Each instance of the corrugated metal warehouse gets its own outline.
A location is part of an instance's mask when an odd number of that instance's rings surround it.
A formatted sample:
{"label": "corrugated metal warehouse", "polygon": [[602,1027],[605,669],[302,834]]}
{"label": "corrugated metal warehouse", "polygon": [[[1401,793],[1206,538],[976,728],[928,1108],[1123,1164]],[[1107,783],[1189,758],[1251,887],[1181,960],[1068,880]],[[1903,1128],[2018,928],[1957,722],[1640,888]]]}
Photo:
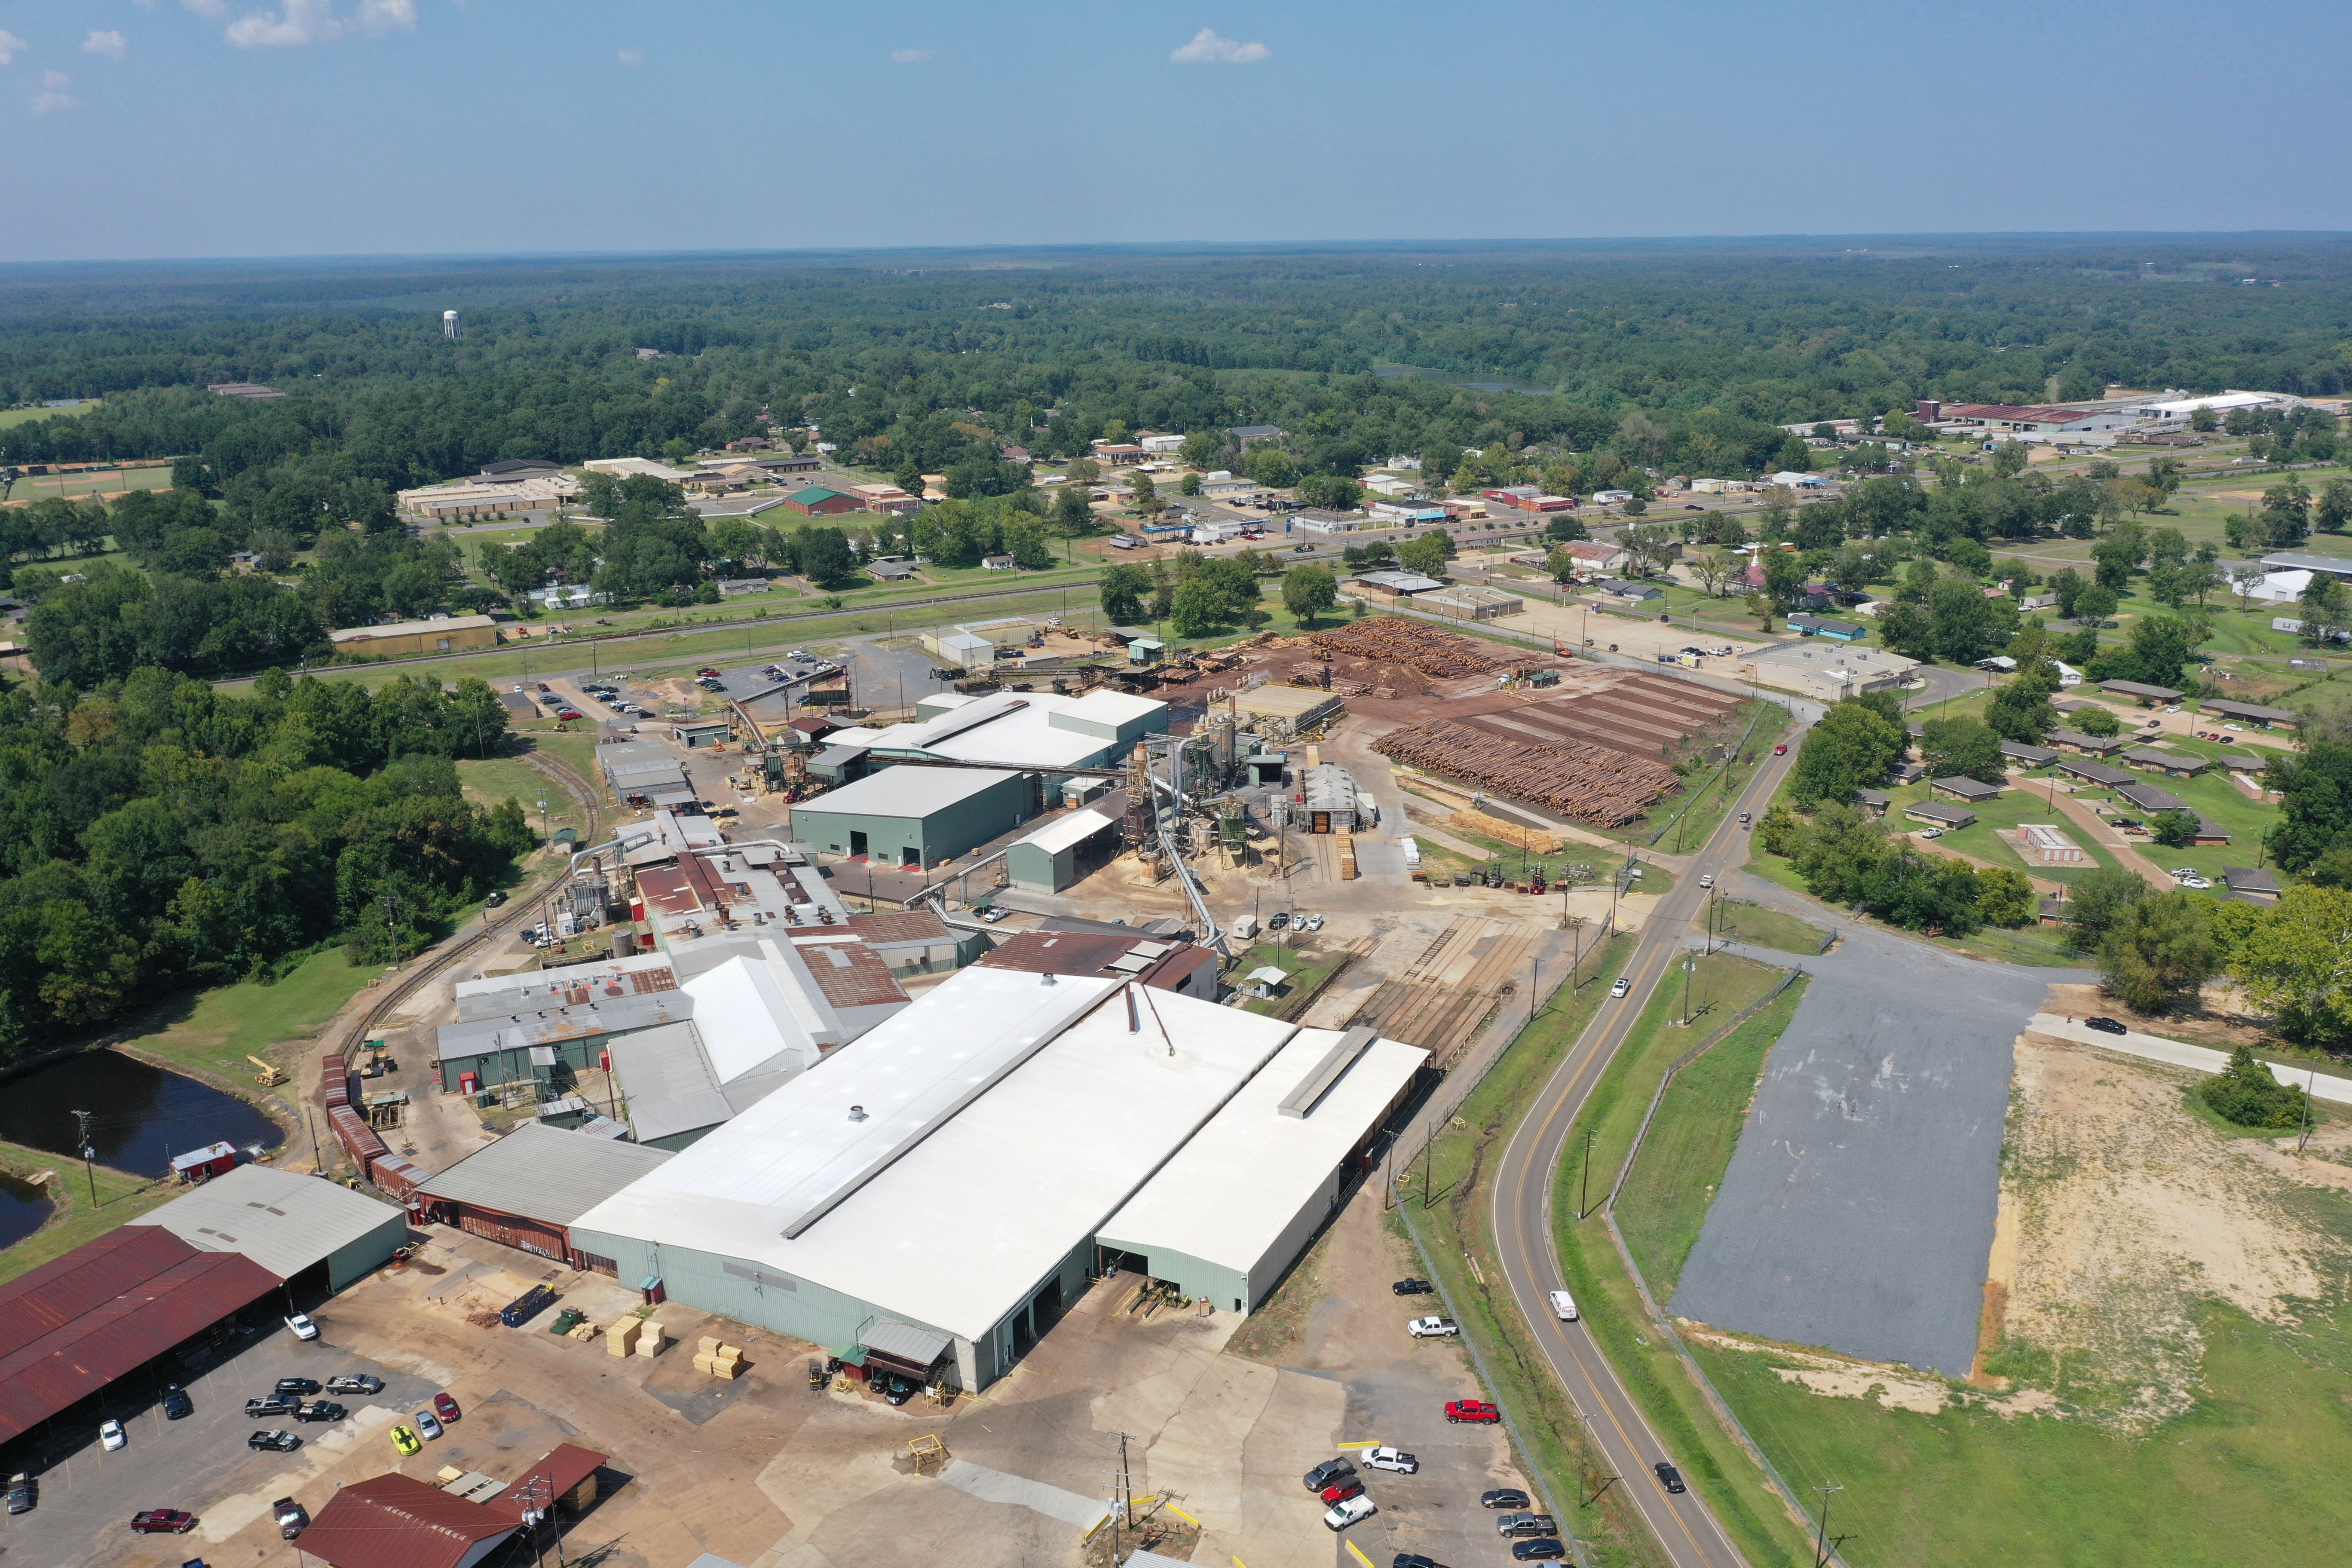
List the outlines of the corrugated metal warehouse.
{"label": "corrugated metal warehouse", "polygon": [[869,859],[877,865],[929,868],[990,841],[1036,815],[1036,784],[1023,773],[998,769],[904,765],[888,767],[792,809],[793,837],[830,854]]}
{"label": "corrugated metal warehouse", "polygon": [[330,1181],[259,1165],[242,1165],[128,1223],[163,1227],[200,1251],[240,1253],[298,1288],[339,1291],[385,1263],[406,1238],[406,1212]]}
{"label": "corrugated metal warehouse", "polygon": [[521,1250],[608,1274],[614,1272],[610,1258],[576,1254],[569,1230],[573,1220],[672,1158],[668,1152],[534,1123],[525,1124],[433,1176],[416,1190],[427,1217]]}

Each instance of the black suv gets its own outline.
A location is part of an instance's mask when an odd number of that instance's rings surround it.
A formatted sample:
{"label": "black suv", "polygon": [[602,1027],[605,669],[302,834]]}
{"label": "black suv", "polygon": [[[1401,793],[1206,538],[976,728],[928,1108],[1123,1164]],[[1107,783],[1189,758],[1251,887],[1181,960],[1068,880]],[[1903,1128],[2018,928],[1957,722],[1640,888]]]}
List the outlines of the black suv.
{"label": "black suv", "polygon": [[303,1405],[292,1414],[297,1422],[331,1422],[341,1420],[348,1413],[342,1405],[328,1401],[313,1401]]}
{"label": "black suv", "polygon": [[1349,1460],[1335,1458],[1320,1463],[1302,1478],[1307,1490],[1318,1493],[1339,1481],[1352,1478],[1356,1475],[1355,1468]]}
{"label": "black suv", "polygon": [[299,1376],[280,1378],[275,1384],[275,1392],[280,1394],[313,1395],[320,1392],[320,1384],[313,1379]]}
{"label": "black suv", "polygon": [[161,1402],[163,1412],[168,1419],[179,1419],[193,1414],[193,1402],[181,1385],[172,1384],[165,1388]]}

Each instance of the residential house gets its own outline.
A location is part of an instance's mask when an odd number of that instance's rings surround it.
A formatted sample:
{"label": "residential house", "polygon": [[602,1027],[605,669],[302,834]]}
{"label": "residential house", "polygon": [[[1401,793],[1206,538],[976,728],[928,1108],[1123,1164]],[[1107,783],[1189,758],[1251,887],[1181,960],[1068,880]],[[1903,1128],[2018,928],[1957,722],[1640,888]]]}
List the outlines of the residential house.
{"label": "residential house", "polygon": [[2137,747],[2121,753],[2119,760],[2132,766],[2162,773],[2172,777],[2195,777],[2201,773],[2209,764],[2203,757],[2151,747]]}
{"label": "residential house", "polygon": [[1955,830],[1973,825],[1977,819],[1976,814],[1963,807],[1934,800],[1924,800],[1906,805],[1904,816],[1912,820],[1948,830]]}
{"label": "residential house", "polygon": [[2283,895],[2282,887],[2274,872],[2265,868],[2225,868],[2222,872],[2222,880],[2231,892],[2244,900],[2267,904],[2277,903]]}
{"label": "residential house", "polygon": [[1966,776],[1953,776],[1932,781],[1930,786],[1932,794],[1969,805],[1980,805],[1997,798],[2003,793],[2001,786]]}

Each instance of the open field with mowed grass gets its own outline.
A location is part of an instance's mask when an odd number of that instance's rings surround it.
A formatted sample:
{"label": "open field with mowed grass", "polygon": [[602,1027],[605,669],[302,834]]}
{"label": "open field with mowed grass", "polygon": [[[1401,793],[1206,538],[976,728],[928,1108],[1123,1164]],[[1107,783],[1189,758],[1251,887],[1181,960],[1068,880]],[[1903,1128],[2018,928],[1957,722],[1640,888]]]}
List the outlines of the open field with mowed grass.
{"label": "open field with mowed grass", "polygon": [[286,1041],[305,1041],[383,971],[380,965],[350,965],[339,942],[315,949],[273,983],[248,981],[182,994],[129,1021],[115,1040],[137,1051],[249,1084],[256,1069],[245,1059],[248,1052],[289,1066],[285,1054],[272,1056],[266,1047]]}
{"label": "open field with mowed grass", "polygon": [[[2267,1326],[2231,1308],[2209,1304],[2200,1314],[2204,1368],[2193,1410],[2134,1441],[2086,1423],[2044,1416],[2005,1417],[1975,1405],[1931,1415],[1883,1408],[1872,1399],[1824,1397],[1778,1376],[1776,1356],[1694,1344],[1693,1352],[1746,1428],[1794,1486],[1838,1483],[1832,1530],[1853,1534],[1842,1550],[1853,1568],[2241,1568],[2250,1563],[2315,1564],[2342,1560],[2352,1500],[2341,1480],[2352,1459],[2352,1313],[2341,1298],[2306,1311],[2299,1327]],[[2312,1193],[2337,1226],[2352,1227],[2340,1194]]]}

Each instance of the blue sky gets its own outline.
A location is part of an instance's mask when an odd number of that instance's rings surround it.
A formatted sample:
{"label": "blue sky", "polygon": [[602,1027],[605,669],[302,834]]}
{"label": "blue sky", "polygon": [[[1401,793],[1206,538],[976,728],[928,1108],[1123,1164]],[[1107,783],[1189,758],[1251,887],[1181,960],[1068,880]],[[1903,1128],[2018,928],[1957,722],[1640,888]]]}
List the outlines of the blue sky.
{"label": "blue sky", "polygon": [[0,259],[1023,244],[1935,232],[2352,228],[2352,188],[2341,157],[2352,105],[2335,76],[2352,54],[2352,5],[2289,0],[2244,13],[2162,0],[2125,6],[1645,0],[1643,4],[1158,3],[978,5],[667,0],[0,0]]}

